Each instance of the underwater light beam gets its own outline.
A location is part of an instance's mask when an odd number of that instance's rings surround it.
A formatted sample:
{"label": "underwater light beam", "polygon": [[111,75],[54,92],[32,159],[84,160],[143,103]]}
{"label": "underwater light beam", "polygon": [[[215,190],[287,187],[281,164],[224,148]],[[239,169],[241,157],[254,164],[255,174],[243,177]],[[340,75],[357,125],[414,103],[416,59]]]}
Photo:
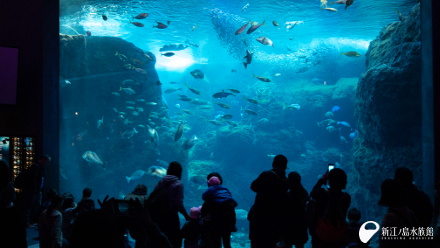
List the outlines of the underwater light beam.
{"label": "underwater light beam", "polygon": [[170,71],[183,71],[187,68],[191,66],[195,62],[192,56],[192,55],[185,51],[179,51],[179,53],[171,57],[167,57],[160,54],[156,55],[156,65],[157,69],[164,69]]}

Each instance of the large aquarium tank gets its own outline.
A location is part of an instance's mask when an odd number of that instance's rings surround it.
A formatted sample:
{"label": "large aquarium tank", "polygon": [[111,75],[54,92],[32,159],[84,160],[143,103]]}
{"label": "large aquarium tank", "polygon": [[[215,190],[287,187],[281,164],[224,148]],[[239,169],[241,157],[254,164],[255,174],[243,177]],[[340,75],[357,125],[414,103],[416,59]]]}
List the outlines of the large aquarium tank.
{"label": "large aquarium tank", "polygon": [[184,169],[185,205],[187,209],[202,204],[201,194],[207,189],[206,176],[213,171],[219,172],[237,202],[238,231],[232,237],[233,247],[249,247],[246,215],[254,200],[255,193],[250,190],[250,184],[262,171],[269,170],[274,156],[281,153],[289,159],[287,172],[296,171],[301,174],[304,187],[309,191],[331,163],[348,173],[347,191],[353,196],[351,206],[360,209],[363,219],[380,221],[385,209],[377,205],[382,180],[393,177],[394,169],[403,164],[414,171],[416,183],[421,186],[423,179],[421,171],[422,152],[421,139],[421,60],[420,3],[410,0],[368,1],[354,0],[327,1],[323,0],[293,1],[251,0],[223,1],[219,0],[165,1],[120,0],[116,1],[92,0],[60,0],[60,192],[72,192],[79,199],[85,186],[93,189],[93,199],[102,199],[106,194],[119,198],[133,191],[137,184],[146,184],[150,193],[166,171],[169,162],[179,161]]}

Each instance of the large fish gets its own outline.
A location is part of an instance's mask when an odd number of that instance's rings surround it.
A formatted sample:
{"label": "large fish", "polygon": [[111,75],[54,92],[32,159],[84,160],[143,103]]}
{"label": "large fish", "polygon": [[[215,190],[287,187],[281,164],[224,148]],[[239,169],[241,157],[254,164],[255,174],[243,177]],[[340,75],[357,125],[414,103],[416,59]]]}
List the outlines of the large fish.
{"label": "large fish", "polygon": [[254,116],[258,115],[255,111],[248,109],[244,109],[243,111],[247,114],[252,115],[256,115]]}
{"label": "large fish", "polygon": [[204,78],[204,74],[201,70],[197,69],[190,72],[190,73],[194,78],[198,79],[202,79]]}
{"label": "large fish", "polygon": [[145,173],[146,172],[142,170],[138,170],[134,172],[133,172],[131,176],[130,177],[126,176],[127,183],[131,183],[129,182],[132,181],[140,179]]}
{"label": "large fish", "polygon": [[181,137],[183,133],[184,126],[184,122],[181,122],[177,129],[176,133],[175,134],[175,138],[174,140],[175,142],[178,141]]}
{"label": "large fish", "polygon": [[195,137],[190,139],[189,139],[185,141],[182,145],[182,147],[184,150],[188,150],[194,146],[195,142],[197,139],[197,137]]}
{"label": "large fish", "polygon": [[268,78],[263,77],[259,76],[252,75],[254,76],[252,77],[255,77],[261,81],[266,82],[270,82],[272,81]]}
{"label": "large fish", "polygon": [[164,177],[166,175],[167,171],[166,169],[160,166],[155,166],[153,165],[148,168],[146,172],[148,175],[160,177]]}
{"label": "large fish", "polygon": [[263,21],[263,23],[255,25],[253,25],[247,30],[247,34],[250,34],[260,27],[261,25],[265,25],[265,21]]}
{"label": "large fish", "polygon": [[157,25],[152,27],[155,28],[153,27],[160,29],[164,29],[168,27],[168,26],[163,23],[156,21]]}
{"label": "large fish", "polygon": [[95,164],[104,165],[104,163],[101,159],[95,152],[91,151],[86,151],[82,156],[82,158],[86,160],[88,162],[92,164]]}
{"label": "large fish", "polygon": [[147,13],[141,13],[136,16],[132,18],[139,19],[144,19],[150,15]]}
{"label": "large fish", "polygon": [[230,109],[230,106],[226,104],[222,103],[214,103],[216,104],[222,108],[229,109]]}
{"label": "large fish", "polygon": [[351,5],[353,4],[354,0],[347,0],[346,3],[345,9],[346,9]]}
{"label": "large fish", "polygon": [[273,46],[273,43],[269,38],[262,36],[256,39],[256,40],[262,44],[269,46]]}
{"label": "large fish", "polygon": [[223,92],[218,92],[214,94],[213,95],[214,98],[225,98],[230,95],[235,95],[232,93],[227,92],[221,91]]}
{"label": "large fish", "polygon": [[188,47],[188,45],[172,43],[173,44],[168,44],[163,46],[163,47],[158,50],[161,52],[174,51],[178,51],[183,50]]}
{"label": "large fish", "polygon": [[249,20],[248,22],[238,29],[235,33],[235,35],[238,35],[242,33],[247,27],[250,22]]}
{"label": "large fish", "polygon": [[199,95],[202,93],[200,91],[194,88],[190,87],[186,84],[185,85],[189,90],[195,94]]}
{"label": "large fish", "polygon": [[244,57],[246,60],[247,61],[243,63],[245,68],[247,68],[247,66],[249,63],[250,65],[252,61],[252,57],[253,53],[252,53],[248,50],[246,50],[246,56]]}
{"label": "large fish", "polygon": [[157,147],[159,140],[159,136],[157,131],[153,128],[148,128],[148,133],[150,141]]}
{"label": "large fish", "polygon": [[341,55],[344,55],[350,57],[359,57],[361,56],[358,52],[354,51],[350,51],[348,52],[342,52]]}

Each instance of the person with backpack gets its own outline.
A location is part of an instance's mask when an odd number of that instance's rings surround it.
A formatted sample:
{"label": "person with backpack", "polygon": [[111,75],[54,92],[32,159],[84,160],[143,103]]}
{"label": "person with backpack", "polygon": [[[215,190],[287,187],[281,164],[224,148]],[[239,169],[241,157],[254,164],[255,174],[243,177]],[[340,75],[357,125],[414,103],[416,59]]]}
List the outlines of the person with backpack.
{"label": "person with backpack", "polygon": [[160,229],[168,238],[174,248],[180,248],[182,245],[182,239],[180,227],[179,212],[184,216],[186,220],[191,220],[183,204],[184,197],[183,190],[183,185],[181,181],[182,167],[179,162],[174,161],[170,163],[167,171],[167,175],[164,177],[158,183],[148,199],[147,203],[152,219],[158,225]]}
{"label": "person with backpack", "polygon": [[[312,190],[310,195],[314,199],[316,206],[316,217],[315,230],[311,230],[312,242],[312,248],[338,248],[348,246],[348,234],[346,218],[347,212],[351,202],[351,196],[342,190],[346,188],[347,180],[347,175],[341,168],[334,168],[322,176],[315,185]],[[322,188],[328,183],[329,188]]]}

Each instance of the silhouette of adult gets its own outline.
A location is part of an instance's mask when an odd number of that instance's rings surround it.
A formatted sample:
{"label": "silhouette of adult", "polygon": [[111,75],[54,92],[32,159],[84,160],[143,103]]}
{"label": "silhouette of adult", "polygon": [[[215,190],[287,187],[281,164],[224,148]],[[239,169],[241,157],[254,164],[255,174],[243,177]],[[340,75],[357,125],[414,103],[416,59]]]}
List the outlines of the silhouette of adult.
{"label": "silhouette of adult", "polygon": [[285,174],[288,161],[286,157],[280,154],[274,157],[272,164],[272,170],[262,172],[251,184],[251,190],[257,193],[256,195],[254,203],[249,212],[248,217],[250,224],[250,231],[249,236],[252,248],[273,248],[282,238],[286,223],[285,219],[287,202],[287,194],[288,186]]}
{"label": "silhouette of adult", "polygon": [[182,173],[182,165],[178,162],[175,161],[170,163],[167,171],[167,175],[160,180],[151,194],[151,198],[155,192],[154,192],[166,187],[167,201],[167,206],[164,206],[163,212],[159,213],[151,213],[152,218],[158,225],[160,229],[168,238],[174,248],[180,248],[182,244],[182,238],[180,230],[180,222],[178,213],[180,212],[184,216],[186,220],[189,220],[190,218],[183,204],[184,197],[183,190],[183,183],[180,181]]}
{"label": "silhouette of adult", "polygon": [[287,209],[286,218],[288,223],[286,227],[286,231],[284,237],[285,247],[291,247],[295,244],[295,248],[303,248],[308,239],[306,216],[305,210],[307,201],[309,197],[308,193],[305,189],[301,183],[301,175],[297,172],[290,172],[287,179],[289,187],[287,205]]}
{"label": "silhouette of adult", "polygon": [[208,235],[207,243],[205,247],[216,248],[221,248],[223,243],[223,248],[231,248],[231,244],[230,240],[231,232],[235,230],[236,219],[235,208],[237,206],[237,202],[233,199],[229,190],[221,184],[220,178],[213,176],[208,181],[208,189],[203,193],[202,198],[204,202],[201,210],[204,227]]}
{"label": "silhouette of adult", "polygon": [[27,247],[26,238],[26,232],[24,222],[21,217],[21,215],[14,203],[16,196],[15,192],[14,187],[10,180],[10,174],[8,165],[4,161],[0,160],[0,242],[3,244],[14,244],[14,247],[21,248]]}
{"label": "silhouette of adult", "polygon": [[40,213],[39,214],[40,209],[42,194],[41,190],[42,190],[44,183],[44,167],[51,162],[51,157],[48,155],[44,155],[35,163],[28,169],[29,177],[25,180],[27,180],[23,186],[22,192],[24,203],[24,216],[27,227],[31,226],[34,221],[39,217]]}
{"label": "silhouette of adult", "polygon": [[406,205],[409,209],[413,211],[414,215],[415,215],[420,226],[427,227],[431,225],[433,214],[433,206],[431,201],[429,197],[422,191],[417,188],[413,183],[413,174],[411,170],[405,167],[400,167],[395,170],[394,179],[399,182],[402,186],[406,196]]}
{"label": "silhouette of adult", "polygon": [[[346,215],[351,202],[351,197],[348,193],[341,191],[346,188],[347,180],[347,175],[341,168],[335,168],[323,175],[314,186],[311,192],[311,196],[316,202],[317,220],[316,229],[311,231],[312,239],[312,248],[334,248],[345,247],[348,241],[348,237],[346,231]],[[324,236],[334,230],[343,230],[345,225],[345,231],[340,232],[336,237],[336,235],[327,239],[324,238]],[[330,223],[328,230],[323,230],[326,223]],[[329,188],[322,188],[322,186],[326,185],[327,181]]]}
{"label": "silhouette of adult", "polygon": [[378,204],[382,206],[388,207],[387,213],[383,217],[381,225],[381,236],[379,244],[379,248],[404,248],[427,247],[425,246],[420,246],[419,241],[405,239],[405,240],[393,238],[393,230],[403,230],[403,228],[407,228],[410,230],[418,225],[416,217],[410,209],[406,205],[405,192],[400,182],[392,179],[385,179],[381,186],[381,196]]}

